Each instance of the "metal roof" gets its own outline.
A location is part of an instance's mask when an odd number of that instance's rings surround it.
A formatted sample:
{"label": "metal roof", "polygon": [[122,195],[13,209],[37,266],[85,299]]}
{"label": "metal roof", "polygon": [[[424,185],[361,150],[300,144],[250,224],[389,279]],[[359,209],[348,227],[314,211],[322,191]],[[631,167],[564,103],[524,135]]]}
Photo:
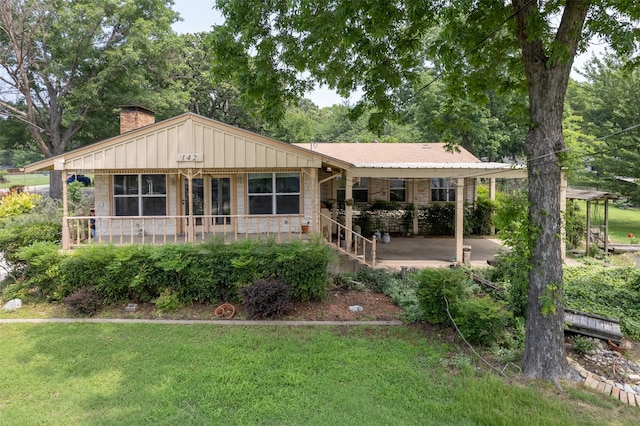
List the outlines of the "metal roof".
{"label": "metal roof", "polygon": [[587,201],[606,200],[615,200],[620,198],[619,194],[613,193],[594,190],[586,190],[570,188],[567,188],[566,197],[568,199],[575,199]]}

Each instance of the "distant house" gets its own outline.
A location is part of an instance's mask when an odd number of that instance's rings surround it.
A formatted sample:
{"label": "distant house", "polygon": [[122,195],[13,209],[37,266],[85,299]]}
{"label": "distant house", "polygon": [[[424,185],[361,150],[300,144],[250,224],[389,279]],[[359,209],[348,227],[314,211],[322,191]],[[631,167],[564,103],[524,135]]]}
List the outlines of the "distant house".
{"label": "distant house", "polygon": [[[338,143],[288,144],[191,113],[187,113],[156,123],[152,112],[139,106],[122,107],[120,118],[121,135],[23,167],[24,173],[60,169],[65,177],[94,173],[96,241],[116,244],[139,243],[195,242],[216,235],[229,239],[264,234],[280,238],[291,238],[305,232],[323,232],[322,224],[336,219],[335,214],[321,214],[321,200],[347,200],[344,224],[332,223],[332,227],[339,226],[352,238],[352,212],[354,203],[379,199],[411,203],[421,206],[434,202],[455,202],[457,207],[457,257],[462,259],[462,203],[476,199],[476,179],[526,177],[526,171],[505,164],[482,162],[465,150],[449,153],[443,144],[354,144]],[[62,246],[66,249],[88,242],[88,217],[70,217],[65,203]]]}

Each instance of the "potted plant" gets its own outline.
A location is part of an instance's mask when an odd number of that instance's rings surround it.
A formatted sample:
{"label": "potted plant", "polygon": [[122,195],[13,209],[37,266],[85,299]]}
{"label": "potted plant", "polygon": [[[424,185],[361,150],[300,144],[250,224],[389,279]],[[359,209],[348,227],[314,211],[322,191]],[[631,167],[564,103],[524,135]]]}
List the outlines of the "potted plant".
{"label": "potted plant", "polygon": [[309,232],[309,228],[310,220],[309,220],[305,218],[301,225],[301,233],[306,234]]}

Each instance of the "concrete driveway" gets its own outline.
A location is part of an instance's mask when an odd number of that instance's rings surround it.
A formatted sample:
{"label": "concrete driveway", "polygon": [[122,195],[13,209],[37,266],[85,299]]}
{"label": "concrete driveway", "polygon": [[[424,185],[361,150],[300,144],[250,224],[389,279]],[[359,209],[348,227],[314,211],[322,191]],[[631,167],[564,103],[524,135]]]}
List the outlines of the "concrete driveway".
{"label": "concrete driveway", "polygon": [[[399,271],[403,266],[411,268],[438,267],[449,267],[452,263],[456,263],[455,238],[393,237],[389,243],[378,242],[376,256],[376,267]],[[510,250],[499,239],[495,238],[477,237],[473,238],[464,238],[463,244],[471,247],[470,265],[480,267],[488,267],[487,260],[492,260],[501,250],[506,251]],[[574,259],[566,258],[564,262],[568,266],[580,266],[584,264]]]}
{"label": "concrete driveway", "polygon": [[[456,262],[455,238],[436,238],[414,237],[407,238],[399,237],[392,237],[389,243],[378,242],[376,256],[376,266],[388,269],[400,269],[403,265],[410,268],[435,267],[447,267]],[[471,266],[488,266],[487,261],[492,259],[501,250],[509,250],[496,238],[464,238],[464,245],[471,245]]]}

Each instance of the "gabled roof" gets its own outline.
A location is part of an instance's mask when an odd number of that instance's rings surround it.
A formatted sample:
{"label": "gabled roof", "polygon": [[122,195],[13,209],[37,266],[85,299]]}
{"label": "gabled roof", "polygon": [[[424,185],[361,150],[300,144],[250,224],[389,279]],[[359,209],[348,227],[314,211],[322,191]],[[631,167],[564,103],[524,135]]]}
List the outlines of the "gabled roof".
{"label": "gabled roof", "polygon": [[[25,172],[48,170],[104,170],[108,171],[149,169],[158,170],[168,170],[182,168],[215,169],[237,169],[321,167],[326,158],[321,154],[191,113],[186,113],[181,115],[122,134],[24,167]],[[347,167],[350,165],[341,163],[336,165]]]}

